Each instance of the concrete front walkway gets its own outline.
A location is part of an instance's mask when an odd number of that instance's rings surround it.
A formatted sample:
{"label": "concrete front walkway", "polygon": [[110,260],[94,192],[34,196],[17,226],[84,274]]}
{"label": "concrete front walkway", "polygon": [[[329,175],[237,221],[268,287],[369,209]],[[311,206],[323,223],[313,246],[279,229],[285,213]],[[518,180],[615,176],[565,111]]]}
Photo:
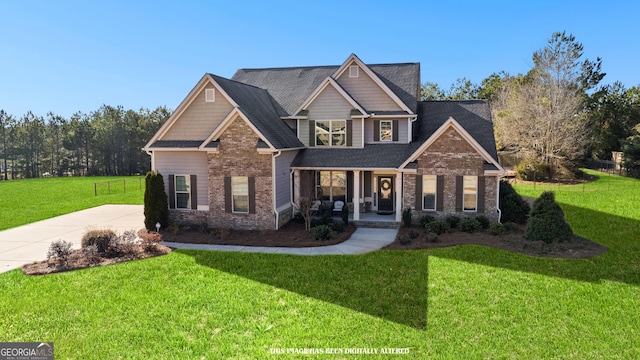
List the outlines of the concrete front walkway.
{"label": "concrete front walkway", "polygon": [[221,245],[190,244],[170,242],[164,242],[161,244],[174,248],[202,250],[234,251],[303,255],[328,255],[361,254],[366,253],[380,249],[394,241],[399,229],[357,228],[356,230],[348,240],[339,244],[333,245],[313,247],[294,248],[286,247],[268,247]]}
{"label": "concrete front walkway", "polygon": [[73,243],[75,248],[80,248],[81,238],[88,229],[96,229],[109,228],[119,233],[128,230],[138,230],[144,227],[144,216],[143,205],[105,205],[96,207],[5,230],[0,232],[0,273],[14,269],[31,262],[45,260],[51,242],[61,239]]}

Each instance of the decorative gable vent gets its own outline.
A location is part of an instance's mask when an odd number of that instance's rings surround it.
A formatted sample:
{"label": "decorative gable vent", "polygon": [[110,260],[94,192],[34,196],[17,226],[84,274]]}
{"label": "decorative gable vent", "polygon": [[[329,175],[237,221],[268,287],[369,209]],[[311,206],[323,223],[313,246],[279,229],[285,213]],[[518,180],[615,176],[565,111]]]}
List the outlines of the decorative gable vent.
{"label": "decorative gable vent", "polygon": [[215,102],[215,89],[205,89],[205,101],[208,102]]}
{"label": "decorative gable vent", "polygon": [[358,78],[359,76],[359,67],[356,65],[353,65],[349,66],[349,77],[352,78]]}

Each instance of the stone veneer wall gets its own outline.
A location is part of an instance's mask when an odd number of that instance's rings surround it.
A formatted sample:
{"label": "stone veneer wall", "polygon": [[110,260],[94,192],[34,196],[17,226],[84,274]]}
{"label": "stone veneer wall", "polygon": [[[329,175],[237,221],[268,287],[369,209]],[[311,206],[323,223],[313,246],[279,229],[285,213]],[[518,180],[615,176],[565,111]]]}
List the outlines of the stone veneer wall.
{"label": "stone veneer wall", "polygon": [[170,222],[179,224],[184,225],[200,225],[208,223],[208,211],[188,210],[180,210],[170,209],[169,212]]}
{"label": "stone veneer wall", "polygon": [[[481,214],[493,221],[497,220],[496,188],[497,176],[485,176],[485,213],[455,212],[456,198],[456,176],[484,176],[483,157],[451,126],[418,157],[417,175],[444,175],[444,189],[443,212],[438,212],[417,210],[413,212],[414,220],[418,220],[425,214],[430,214],[438,218],[453,214],[464,217],[465,216],[473,217]],[[405,206],[415,208],[415,185],[416,176],[412,174],[404,174],[404,194],[403,198]]]}
{"label": "stone veneer wall", "polygon": [[[210,227],[242,229],[275,229],[275,215],[272,209],[273,205],[272,192],[272,154],[259,154],[256,147],[259,137],[242,118],[236,117],[219,139],[218,153],[208,153],[209,181],[209,189],[210,209],[208,223]],[[226,213],[225,208],[224,178],[228,176],[240,176],[255,177],[255,214],[246,214]]]}

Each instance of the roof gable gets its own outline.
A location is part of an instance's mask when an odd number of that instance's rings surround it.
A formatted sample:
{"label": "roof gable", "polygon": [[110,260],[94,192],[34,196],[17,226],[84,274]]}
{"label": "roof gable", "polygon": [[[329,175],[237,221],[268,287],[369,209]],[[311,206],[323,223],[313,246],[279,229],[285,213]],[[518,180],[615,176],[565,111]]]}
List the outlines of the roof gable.
{"label": "roof gable", "polygon": [[293,113],[297,115],[300,111],[305,110],[319,97],[329,89],[333,89],[335,91],[350,105],[352,109],[358,109],[362,114],[366,114],[366,111],[331,77],[327,77],[324,82],[320,84],[312,94],[308,97],[306,101],[302,103],[298,109]]}

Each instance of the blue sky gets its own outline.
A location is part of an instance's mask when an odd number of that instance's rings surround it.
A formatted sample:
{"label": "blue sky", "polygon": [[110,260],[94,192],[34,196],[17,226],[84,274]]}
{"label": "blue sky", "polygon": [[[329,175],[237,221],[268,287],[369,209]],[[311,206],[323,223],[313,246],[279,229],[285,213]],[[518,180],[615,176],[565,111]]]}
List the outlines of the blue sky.
{"label": "blue sky", "polygon": [[446,88],[458,78],[465,77],[477,83],[492,73],[503,70],[513,74],[530,70],[532,53],[543,46],[554,31],[566,30],[584,44],[586,58],[602,57],[606,84],[619,80],[628,87],[640,85],[640,3],[633,1],[546,1],[347,1],[171,1],[0,1],[0,109],[19,117],[29,110],[44,116],[49,110],[69,118],[75,111],[90,112],[105,104],[135,109],[166,105],[174,110],[206,71],[229,78],[239,68],[339,65],[353,52],[366,63],[421,62],[421,80],[435,82]]}

